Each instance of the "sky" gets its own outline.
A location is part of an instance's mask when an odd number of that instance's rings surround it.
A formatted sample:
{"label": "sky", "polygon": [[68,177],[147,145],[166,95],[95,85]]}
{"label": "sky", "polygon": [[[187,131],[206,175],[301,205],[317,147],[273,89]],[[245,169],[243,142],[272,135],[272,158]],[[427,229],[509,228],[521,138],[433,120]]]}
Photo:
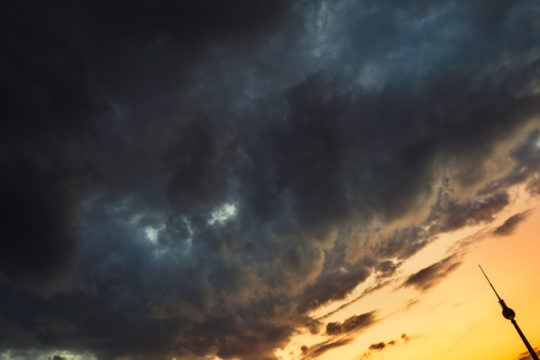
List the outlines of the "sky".
{"label": "sky", "polygon": [[536,0],[466,0],[239,0],[171,1],[5,0],[0,5],[2,48],[1,63],[0,180],[1,197],[0,286],[0,360],[297,360],[462,359],[526,360],[526,349],[509,321],[503,318],[498,300],[477,266],[481,264],[501,296],[517,313],[516,320],[534,348],[540,349],[540,261],[540,6]]}

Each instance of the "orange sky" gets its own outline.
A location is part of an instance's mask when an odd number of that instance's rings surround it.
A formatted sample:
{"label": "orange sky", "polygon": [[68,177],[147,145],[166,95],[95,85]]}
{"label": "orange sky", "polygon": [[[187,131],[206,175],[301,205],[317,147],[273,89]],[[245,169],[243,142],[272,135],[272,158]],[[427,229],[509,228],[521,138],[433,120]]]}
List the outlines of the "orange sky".
{"label": "orange sky", "polygon": [[[512,191],[512,202],[491,224],[466,228],[454,233],[444,235],[404,263],[393,283],[366,296],[324,319],[325,323],[332,321],[343,321],[351,316],[379,309],[376,315],[377,321],[357,335],[334,338],[330,341],[348,338],[355,338],[346,345],[333,347],[316,358],[322,360],[398,359],[405,360],[442,359],[482,359],[505,360],[514,359],[526,349],[510,322],[502,317],[500,307],[494,294],[478,268],[477,263],[482,265],[502,298],[517,312],[516,320],[533,346],[540,346],[540,313],[537,308],[540,295],[540,240],[540,198],[530,198],[521,187]],[[465,248],[461,265],[451,272],[438,284],[424,292],[411,288],[397,288],[407,276],[446,257],[457,245],[471,237],[477,239]],[[323,331],[315,336],[305,332],[293,338],[287,346],[275,353],[282,359],[303,359],[302,344],[310,348],[330,339]],[[510,216],[529,209],[533,209],[509,236],[495,236],[491,232]],[[373,277],[360,286],[343,301],[329,305],[315,311],[312,315],[320,316],[355,298],[374,281]],[[369,345],[385,342],[385,349],[368,351]],[[401,338],[402,334],[407,334],[407,339]]]}

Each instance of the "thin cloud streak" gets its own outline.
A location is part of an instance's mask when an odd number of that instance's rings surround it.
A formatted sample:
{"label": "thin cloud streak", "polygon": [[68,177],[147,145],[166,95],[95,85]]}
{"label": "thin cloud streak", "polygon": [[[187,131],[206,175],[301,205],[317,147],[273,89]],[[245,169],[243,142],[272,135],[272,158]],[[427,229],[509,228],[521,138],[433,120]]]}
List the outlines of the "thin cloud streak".
{"label": "thin cloud streak", "polygon": [[520,223],[527,218],[530,214],[532,210],[529,210],[513,215],[507,219],[505,221],[502,225],[496,228],[493,232],[494,235],[502,236],[506,236],[511,235],[519,224]]}

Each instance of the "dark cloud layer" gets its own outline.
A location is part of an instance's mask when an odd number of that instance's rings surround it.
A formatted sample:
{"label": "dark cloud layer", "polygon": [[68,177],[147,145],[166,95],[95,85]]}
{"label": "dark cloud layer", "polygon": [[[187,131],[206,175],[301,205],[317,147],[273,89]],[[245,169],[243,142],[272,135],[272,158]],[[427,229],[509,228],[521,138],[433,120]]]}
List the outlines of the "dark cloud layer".
{"label": "dark cloud layer", "polygon": [[[404,259],[410,257],[439,234],[491,221],[509,202],[508,187],[524,182],[534,193],[540,165],[539,132],[534,131],[509,155],[516,167],[494,179],[486,162],[501,142],[523,138],[523,129],[538,126],[540,63],[530,1],[433,2],[313,1],[156,1],[152,2],[58,1],[3,1],[0,7],[4,51],[0,61],[2,120],[0,124],[0,190],[2,195],[0,265],[0,348],[21,351],[58,349],[95,354],[101,360],[125,357],[134,359],[197,358],[215,354],[223,358],[268,359],[300,326],[317,333],[324,324],[307,316],[310,309],[343,298],[372,274],[384,285]],[[447,258],[410,277],[405,284],[426,290],[459,264],[457,259]],[[327,333],[351,333],[374,322],[371,312],[326,327]],[[409,218],[417,219],[397,228],[371,229],[374,222],[381,226]],[[325,344],[323,352],[351,340]],[[417,210],[429,215],[423,219],[414,218]]]}

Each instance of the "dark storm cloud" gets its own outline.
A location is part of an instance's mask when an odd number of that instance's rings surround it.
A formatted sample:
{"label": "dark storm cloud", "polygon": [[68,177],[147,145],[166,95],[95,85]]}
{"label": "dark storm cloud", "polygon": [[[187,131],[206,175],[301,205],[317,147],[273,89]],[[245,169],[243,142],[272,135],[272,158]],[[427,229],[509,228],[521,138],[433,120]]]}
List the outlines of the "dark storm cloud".
{"label": "dark storm cloud", "polygon": [[385,260],[387,261],[383,261],[376,265],[375,269],[380,272],[380,276],[384,277],[388,277],[394,273],[397,269],[399,265],[389,260]]}
{"label": "dark storm cloud", "polygon": [[398,257],[400,259],[404,259],[409,257],[427,244],[429,241],[431,234],[421,227],[416,225],[413,225],[408,227],[397,229],[390,235],[383,237],[377,241],[374,250],[377,255],[384,258]]}
{"label": "dark storm cloud", "polygon": [[348,318],[341,323],[339,322],[331,322],[327,324],[326,329],[326,333],[329,335],[336,335],[349,332],[361,330],[371,325],[375,322],[375,310],[370,312],[359,315],[355,315]]}
{"label": "dark storm cloud", "polygon": [[[42,287],[47,281],[72,266],[78,250],[77,209],[82,190],[90,175],[85,167],[89,159],[82,155],[84,139],[99,132],[100,124],[94,124],[91,119],[111,105],[102,101],[116,93],[120,102],[133,91],[147,98],[171,90],[166,83],[171,80],[177,88],[181,88],[194,63],[213,41],[230,41],[243,46],[254,42],[270,33],[286,12],[286,1],[232,1],[225,6],[220,2],[208,2],[198,5],[169,1],[146,4],[138,2],[81,2],[57,1],[45,4],[23,1],[7,1],[2,4],[2,36],[6,47],[1,62],[3,117],[1,128],[1,166],[4,173],[1,184],[4,206],[1,216],[2,225],[6,230],[0,270],[10,280]],[[189,168],[195,176],[201,176],[196,169]],[[102,88],[97,94],[96,87]]]}
{"label": "dark storm cloud", "polygon": [[434,231],[439,232],[447,232],[461,228],[468,225],[475,225],[479,223],[495,220],[493,216],[509,204],[509,195],[505,192],[497,192],[485,197],[478,197],[467,202],[459,203],[451,199],[439,198],[439,200],[433,209],[427,221],[435,221]]}
{"label": "dark storm cloud", "polygon": [[514,168],[505,176],[490,182],[481,193],[491,193],[495,192],[499,189],[504,189],[517,184],[526,183],[528,191],[534,195],[539,176],[540,158],[540,148],[538,145],[540,142],[540,129],[537,128],[529,133],[526,140],[512,151],[510,154],[515,163]]}
{"label": "dark storm cloud", "polygon": [[493,231],[493,234],[501,236],[505,236],[510,235],[523,220],[529,215],[531,211],[529,210],[524,212],[516,214],[506,219],[504,223]]}
{"label": "dark storm cloud", "polygon": [[78,147],[73,139],[81,136],[89,128],[89,113],[94,109],[81,84],[84,80],[84,71],[75,55],[62,42],[50,44],[46,41],[48,34],[10,24],[9,12],[5,10],[2,14],[3,36],[5,47],[0,66],[2,107],[3,119],[0,126],[0,166],[2,170],[0,185],[2,196],[1,225],[4,230],[0,259],[0,273],[8,280],[22,286],[27,285],[39,291],[47,292],[60,285],[55,284],[67,269],[72,268],[79,248],[78,223],[77,209],[85,179],[89,175],[84,162],[80,160]]}
{"label": "dark storm cloud", "polygon": [[[456,199],[455,191],[451,186],[448,179],[444,179],[442,184],[437,191],[437,197],[431,208],[427,217],[421,223],[395,229],[393,233],[379,236],[371,235],[376,239],[369,249],[380,258],[391,258],[406,259],[424,247],[441,234],[458,230],[466,226],[472,226],[493,221],[495,216],[509,204],[510,200],[509,194],[500,188],[493,192],[487,192],[482,188],[476,195],[464,200]],[[401,264],[387,260],[377,265],[376,270],[381,266],[389,266],[394,271]],[[393,272],[385,273],[378,275],[384,277],[390,276]]]}
{"label": "dark storm cloud", "polygon": [[449,275],[449,273],[456,269],[461,263],[459,259],[456,255],[453,255],[422,269],[419,271],[409,276],[402,286],[403,287],[412,286],[421,291],[425,291],[439,283],[445,277]]}
{"label": "dark storm cloud", "polygon": [[[322,324],[307,313],[322,304],[343,298],[373,273],[384,287],[401,263],[441,233],[491,221],[508,202],[507,187],[534,179],[539,164],[534,132],[510,157],[517,164],[511,175],[468,199],[455,189],[472,189],[488,181],[489,168],[483,164],[501,140],[508,140],[540,110],[537,91],[540,61],[533,49],[539,39],[530,29],[531,2],[404,2],[299,2],[273,1],[139,2],[57,2],[3,1],[0,10],[5,48],[0,71],[4,122],[0,126],[0,151],[3,239],[0,254],[0,348],[88,351],[105,360],[121,357],[156,359],[175,356],[193,359],[216,354],[222,358],[267,359],[301,326],[317,333]],[[414,275],[410,284],[424,290],[458,264],[448,258]],[[426,209],[429,218],[381,232],[369,230],[372,220],[384,225]],[[368,313],[332,325],[341,333],[352,334],[374,322]],[[353,340],[333,340],[319,347],[320,353]],[[449,175],[436,195],[442,173]],[[526,165],[526,175],[517,172]]]}
{"label": "dark storm cloud", "polygon": [[341,300],[361,282],[365,280],[370,275],[370,268],[361,262],[350,270],[337,270],[333,272],[328,272],[321,274],[315,282],[307,287],[304,292],[301,300],[300,307],[303,311],[309,309],[313,309],[326,303],[332,300]]}
{"label": "dark storm cloud", "polygon": [[537,177],[536,179],[532,179],[527,185],[527,190],[533,195],[539,195],[540,193],[540,178]]}

